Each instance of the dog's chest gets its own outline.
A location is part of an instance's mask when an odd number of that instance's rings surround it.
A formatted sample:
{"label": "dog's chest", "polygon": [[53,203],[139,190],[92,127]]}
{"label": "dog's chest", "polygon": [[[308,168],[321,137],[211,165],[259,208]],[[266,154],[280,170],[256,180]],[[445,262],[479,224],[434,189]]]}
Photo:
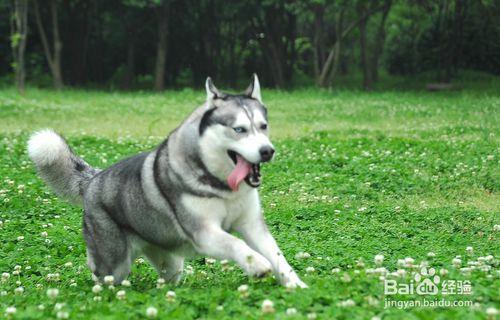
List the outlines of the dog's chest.
{"label": "dog's chest", "polygon": [[252,190],[252,191],[232,198],[224,200],[225,208],[225,215],[222,220],[222,225],[223,229],[228,231],[234,228],[235,224],[236,224],[244,220],[245,216],[257,214],[260,212],[260,204],[258,194],[257,192]]}

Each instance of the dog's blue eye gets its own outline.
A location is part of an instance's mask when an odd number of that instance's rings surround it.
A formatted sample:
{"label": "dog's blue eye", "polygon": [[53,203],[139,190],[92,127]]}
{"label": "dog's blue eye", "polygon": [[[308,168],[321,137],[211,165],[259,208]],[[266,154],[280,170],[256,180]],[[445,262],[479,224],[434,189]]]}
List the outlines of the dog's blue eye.
{"label": "dog's blue eye", "polygon": [[232,129],[237,133],[242,133],[246,132],[246,129],[242,127],[236,127]]}

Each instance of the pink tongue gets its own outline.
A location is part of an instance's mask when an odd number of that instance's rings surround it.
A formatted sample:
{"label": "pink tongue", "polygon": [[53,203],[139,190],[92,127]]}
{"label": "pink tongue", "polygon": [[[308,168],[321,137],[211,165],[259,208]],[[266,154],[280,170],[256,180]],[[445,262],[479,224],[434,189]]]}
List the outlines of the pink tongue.
{"label": "pink tongue", "polygon": [[250,172],[251,170],[251,164],[244,159],[240,156],[236,155],[237,162],[235,167],[228,177],[227,181],[230,187],[233,191],[238,191],[239,184],[243,181]]}

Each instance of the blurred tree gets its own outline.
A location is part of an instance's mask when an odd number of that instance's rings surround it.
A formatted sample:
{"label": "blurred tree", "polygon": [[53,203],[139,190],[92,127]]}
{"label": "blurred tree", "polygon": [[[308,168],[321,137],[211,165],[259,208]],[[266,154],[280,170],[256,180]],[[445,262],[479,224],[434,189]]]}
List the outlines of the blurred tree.
{"label": "blurred tree", "polygon": [[11,25],[11,45],[13,56],[13,65],[15,72],[15,82],[19,92],[23,94],[25,90],[25,80],[26,76],[25,65],[25,50],[27,42],[28,28],[28,0],[14,0],[11,4],[12,8]]}
{"label": "blurred tree", "polygon": [[49,44],[40,11],[40,4],[46,4],[46,1],[34,0],[34,7],[36,22],[42,43],[45,55],[52,74],[54,87],[59,90],[63,87],[63,80],[61,64],[62,41],[61,41],[59,29],[58,6],[56,0],[50,0],[49,3],[52,25],[52,48]]}
{"label": "blurred tree", "polygon": [[[28,21],[22,19],[28,11],[19,10],[20,15],[15,14],[16,3],[20,9],[28,0],[0,0],[0,16],[11,15],[12,19],[0,19],[0,79],[14,70],[20,79],[26,77],[35,84],[47,84],[47,74],[51,75],[54,87],[71,86],[104,86],[110,88],[150,88],[162,91],[165,87],[201,85],[208,75],[233,87],[253,72],[258,72],[264,85],[282,87],[315,82],[317,86],[330,87],[336,84],[337,77],[355,73],[362,73],[362,87],[370,90],[378,79],[379,67],[388,70],[390,74],[413,75],[426,71],[441,81],[450,81],[461,69],[473,69],[500,75],[500,2],[488,0],[354,0],[266,0],[260,1],[182,0],[32,0],[34,7]],[[30,33],[30,44],[25,53],[26,41],[16,29],[24,27],[26,32],[31,27],[37,28],[39,32]],[[26,68],[16,68],[18,59],[25,60]]]}

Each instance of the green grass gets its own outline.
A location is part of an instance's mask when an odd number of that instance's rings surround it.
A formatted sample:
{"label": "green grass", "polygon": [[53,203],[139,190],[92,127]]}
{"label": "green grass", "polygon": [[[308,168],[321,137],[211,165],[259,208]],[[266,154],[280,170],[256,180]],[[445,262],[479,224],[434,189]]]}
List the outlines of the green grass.
{"label": "green grass", "polygon": [[[99,294],[101,301],[94,301],[93,283],[85,263],[85,247],[81,234],[81,210],[56,198],[36,175],[25,151],[27,135],[38,128],[51,127],[66,135],[75,151],[93,165],[103,167],[132,154],[152,148],[197,105],[205,98],[201,91],[113,93],[76,91],[72,90],[57,92],[29,89],[25,97],[19,97],[12,88],[0,92],[0,272],[10,272],[10,279],[0,282],[0,319],[9,305],[18,309],[12,319],[56,319],[55,303],[64,303],[62,309],[73,319],[142,319],[149,305],[158,308],[158,318],[248,319],[302,319],[313,313],[320,319],[369,319],[376,316],[386,319],[488,319],[486,308],[499,306],[500,275],[498,269],[499,245],[497,228],[500,223],[499,169],[500,95],[499,91],[474,89],[443,93],[430,93],[416,90],[375,92],[300,90],[291,92],[263,91],[269,110],[272,134],[278,151],[275,161],[263,167],[264,182],[261,192],[267,222],[288,259],[310,288],[291,292],[278,286],[273,278],[250,280],[237,268],[223,269],[219,262],[207,265],[202,257],[187,263],[195,270],[177,287],[156,288],[156,275],[148,263],[135,263],[130,279],[132,287],[108,289]],[[384,308],[384,290],[380,275],[371,273],[377,253],[385,256],[383,266],[392,272],[398,269],[397,260],[412,256],[417,266],[424,260],[437,270],[450,270],[441,280],[471,280],[473,295],[442,296],[448,300],[471,300],[474,307]],[[451,264],[456,255],[462,256],[462,268],[489,255],[494,255],[468,274]],[[264,298],[274,301],[275,313],[264,315],[260,307]],[[241,297],[236,288],[249,283],[249,297]],[[423,296],[413,294],[391,298],[405,300],[422,300]],[[59,288],[59,295],[52,299],[46,296],[47,288]],[[164,296],[169,289],[176,292],[176,301],[167,301]],[[116,291],[126,289],[126,300],[116,299]],[[307,259],[296,259],[295,254],[305,251],[312,256]],[[286,316],[286,308],[297,308],[297,316]],[[59,273],[59,280],[48,280],[47,275]],[[16,265],[22,266],[19,275],[12,274]],[[15,289],[21,285],[25,292],[16,294]],[[474,247],[472,255],[465,252],[468,246]],[[420,268],[403,267],[410,273]],[[409,275],[398,281],[410,283]],[[307,273],[307,267],[314,267],[315,272]],[[429,259],[428,252],[436,253]]]}

